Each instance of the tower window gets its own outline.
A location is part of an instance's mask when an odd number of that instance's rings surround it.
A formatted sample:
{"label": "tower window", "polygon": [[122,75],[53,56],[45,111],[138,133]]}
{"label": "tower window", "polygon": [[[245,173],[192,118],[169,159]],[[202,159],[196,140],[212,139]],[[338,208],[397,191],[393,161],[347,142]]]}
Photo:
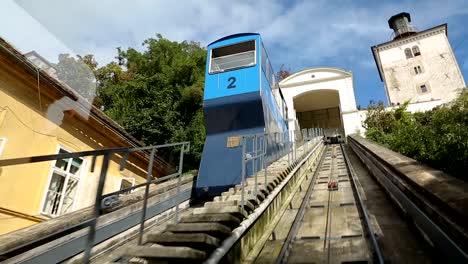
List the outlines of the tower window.
{"label": "tower window", "polygon": [[421,55],[420,51],[418,46],[413,46],[412,49],[414,56],[418,56]]}
{"label": "tower window", "polygon": [[414,70],[415,74],[421,74],[422,73],[422,69],[421,66],[418,66],[414,67]]}
{"label": "tower window", "polygon": [[412,52],[410,48],[406,48],[405,51],[405,55],[407,59],[414,57],[413,56]]}
{"label": "tower window", "polygon": [[420,85],[420,91],[423,93],[427,93],[428,91],[428,87],[424,84],[422,85]]}

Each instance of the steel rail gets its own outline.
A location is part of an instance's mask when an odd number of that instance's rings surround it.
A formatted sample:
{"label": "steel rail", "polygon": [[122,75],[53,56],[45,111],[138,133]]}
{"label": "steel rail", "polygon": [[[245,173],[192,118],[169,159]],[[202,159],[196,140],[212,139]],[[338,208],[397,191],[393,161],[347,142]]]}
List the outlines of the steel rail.
{"label": "steel rail", "polygon": [[[327,246],[327,263],[330,263],[330,259],[331,249],[330,251],[331,240],[326,238],[332,237],[331,236],[331,231],[332,223],[331,210],[330,206],[332,198],[332,192],[328,191],[327,211],[326,220],[325,230],[324,241],[324,250]],[[336,152],[334,146],[332,149],[332,157],[331,163],[330,168],[329,182],[333,181],[333,175],[335,163],[335,159],[333,159],[333,157],[336,157]]]}
{"label": "steel rail", "polygon": [[370,238],[373,250],[374,256],[376,258],[377,262],[383,264],[384,262],[384,258],[381,250],[376,238],[368,213],[357,185],[358,180],[356,176],[353,168],[344,149],[343,144],[340,144],[340,147],[343,154],[344,160],[345,161],[349,177],[352,183],[352,188],[354,192],[355,196],[355,200],[357,200],[357,204],[362,217],[361,218],[367,231],[367,233]]}
{"label": "steel rail", "polygon": [[288,233],[288,235],[282,247],[279,255],[275,263],[278,264],[285,263],[290,243],[294,238],[297,234],[302,220],[305,213],[305,208],[307,207],[308,201],[312,193],[315,186],[315,181],[319,173],[319,169],[322,165],[325,158],[326,149],[323,153],[321,158],[319,162],[309,185],[305,196],[301,203],[299,210],[297,213],[292,226]]}

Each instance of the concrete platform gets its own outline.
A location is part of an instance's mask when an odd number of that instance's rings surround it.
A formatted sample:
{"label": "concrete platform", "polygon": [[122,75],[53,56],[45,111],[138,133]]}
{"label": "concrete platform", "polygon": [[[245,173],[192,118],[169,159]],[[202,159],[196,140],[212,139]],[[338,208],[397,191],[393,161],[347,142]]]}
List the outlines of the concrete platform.
{"label": "concrete platform", "polygon": [[330,241],[318,240],[308,240],[294,241],[287,263],[331,263],[358,262],[367,263],[370,258],[366,249],[366,240],[363,238],[353,239],[329,240]]}

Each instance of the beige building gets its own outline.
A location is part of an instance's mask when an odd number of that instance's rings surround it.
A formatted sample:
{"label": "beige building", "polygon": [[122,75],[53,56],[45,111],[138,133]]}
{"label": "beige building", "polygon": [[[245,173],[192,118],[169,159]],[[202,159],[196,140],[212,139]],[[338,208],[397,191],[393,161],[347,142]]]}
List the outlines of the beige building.
{"label": "beige building", "polygon": [[409,101],[417,104],[422,111],[431,106],[449,102],[453,100],[466,85],[447,36],[447,24],[440,25],[423,31],[418,31],[411,24],[410,13],[401,13],[391,17],[388,21],[390,28],[394,30],[393,40],[372,47],[372,51],[381,79],[384,83],[389,105],[397,105]]}
{"label": "beige building", "polygon": [[[98,109],[79,96],[69,87],[55,78],[53,66],[34,52],[23,55],[7,42],[0,38],[0,160],[43,155],[118,147],[137,147],[142,145],[122,128]],[[97,159],[94,171],[90,169],[92,162],[91,156],[47,162],[0,167],[0,235],[58,216],[92,205],[94,202],[100,170],[101,158]],[[145,181],[148,160],[146,154],[131,155],[125,169],[120,171],[120,158],[114,155],[110,163],[104,188],[106,194]]]}

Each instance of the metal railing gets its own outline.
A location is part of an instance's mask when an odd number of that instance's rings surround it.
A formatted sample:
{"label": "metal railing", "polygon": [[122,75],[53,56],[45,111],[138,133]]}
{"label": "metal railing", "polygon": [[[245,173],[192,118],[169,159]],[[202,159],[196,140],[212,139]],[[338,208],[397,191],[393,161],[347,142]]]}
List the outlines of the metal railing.
{"label": "metal railing", "polygon": [[275,161],[286,155],[288,156],[288,164],[290,165],[298,159],[297,154],[297,148],[304,147],[304,153],[309,152],[318,141],[322,140],[323,130],[322,128],[301,129],[300,135],[294,131],[287,131],[283,133],[274,133],[270,134],[264,133],[245,135],[241,136],[242,155],[241,184],[241,209],[244,211],[245,204],[246,178],[250,176],[254,176],[254,183],[253,194],[257,199],[258,191],[258,175],[263,169],[264,177],[264,186],[267,186],[267,167]]}
{"label": "metal railing", "polygon": [[[138,243],[142,244],[143,233],[145,225],[150,185],[163,182],[177,178],[177,192],[176,197],[179,197],[182,173],[184,154],[188,152],[190,147],[190,142],[180,142],[153,146],[141,147],[126,147],[96,150],[68,153],[61,153],[57,154],[0,160],[0,167],[29,164],[33,163],[64,160],[76,158],[90,157],[91,161],[90,172],[93,173],[95,169],[97,158],[102,156],[102,160],[95,200],[93,207],[93,217],[85,223],[89,228],[88,236],[84,252],[83,263],[90,263],[91,250],[94,245],[96,230],[97,219],[102,215],[104,210],[118,203],[119,203],[119,195],[130,192],[141,187],[145,187],[138,238]],[[121,171],[125,169],[128,160],[131,153],[136,153],[138,152],[149,153],[149,160],[146,172],[146,182],[108,194],[103,194],[106,179],[111,159],[118,155],[122,158],[118,167]],[[155,165],[155,159],[160,159],[156,155],[157,151],[163,148],[172,148],[177,149],[179,156],[179,163],[175,172],[169,175],[157,178],[153,176],[153,168]],[[175,214],[174,221],[178,223],[179,205],[180,201],[178,200],[175,207]]]}

